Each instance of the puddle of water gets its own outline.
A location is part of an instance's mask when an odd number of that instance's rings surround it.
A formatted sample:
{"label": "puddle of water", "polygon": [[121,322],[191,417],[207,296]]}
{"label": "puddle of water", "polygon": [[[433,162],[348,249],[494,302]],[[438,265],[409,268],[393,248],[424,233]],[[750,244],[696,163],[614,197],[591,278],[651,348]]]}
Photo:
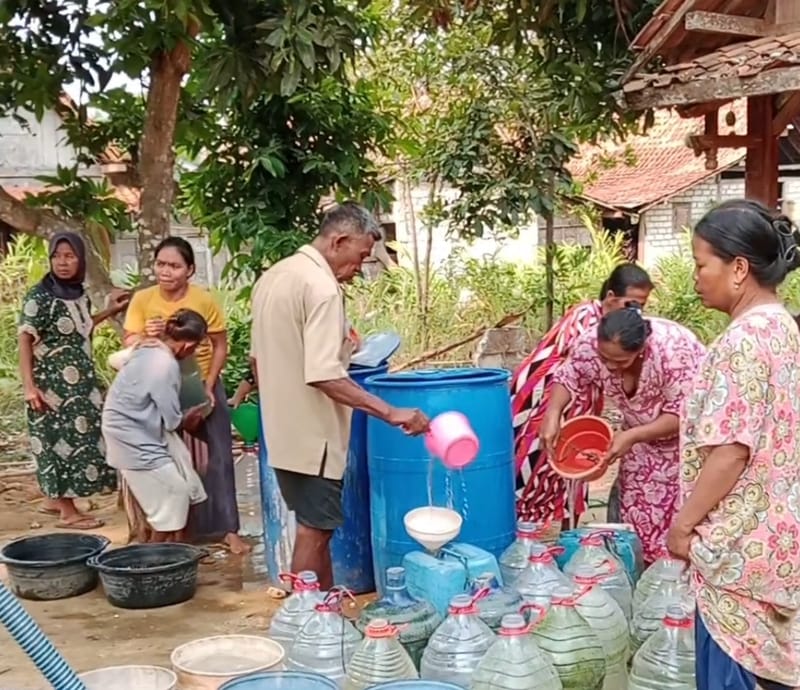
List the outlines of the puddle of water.
{"label": "puddle of water", "polygon": [[205,580],[205,584],[217,584],[227,591],[234,592],[251,592],[265,589],[268,585],[265,547],[263,537],[256,540],[248,539],[253,547],[251,553],[243,556],[234,555],[223,549],[210,553],[213,561],[209,575],[212,579]]}

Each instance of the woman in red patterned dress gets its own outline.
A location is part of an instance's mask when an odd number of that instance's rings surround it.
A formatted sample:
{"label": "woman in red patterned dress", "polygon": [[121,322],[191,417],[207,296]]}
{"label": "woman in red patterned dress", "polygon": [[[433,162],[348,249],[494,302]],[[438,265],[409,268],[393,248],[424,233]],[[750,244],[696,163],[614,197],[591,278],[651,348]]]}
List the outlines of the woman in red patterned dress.
{"label": "woman in red patterned dress", "polygon": [[622,429],[617,431],[604,461],[608,464],[619,460],[621,521],[632,525],[642,543],[645,567],[655,561],[666,548],[665,536],[678,506],[680,461],[678,443],[679,414],[684,400],[690,391],[695,370],[705,355],[705,348],[691,331],[677,323],[659,318],[644,319],[639,303],[631,301],[624,308],[604,315],[599,325],[576,340],[567,360],[554,374],[550,401],[540,427],[541,442],[546,449],[554,449],[560,430],[563,410],[572,399],[583,399],[591,388],[599,388],[622,415]]}
{"label": "woman in red patterned dress", "polygon": [[[630,300],[645,305],[653,288],[653,284],[647,272],[636,264],[626,263],[616,267],[602,286],[599,299],[579,304],[572,308],[557,322],[516,370],[511,381],[517,485],[517,512],[519,519],[538,522],[557,520],[566,521],[570,511],[578,516],[586,509],[585,487],[581,486],[575,493],[576,506],[568,506],[568,486],[564,479],[553,471],[540,444],[539,427],[548,404],[553,384],[553,373],[567,358],[574,342],[582,333],[596,328],[604,314],[620,309]],[[602,410],[602,391],[594,386],[585,396],[571,400],[564,412],[566,418],[587,414],[599,414]]]}

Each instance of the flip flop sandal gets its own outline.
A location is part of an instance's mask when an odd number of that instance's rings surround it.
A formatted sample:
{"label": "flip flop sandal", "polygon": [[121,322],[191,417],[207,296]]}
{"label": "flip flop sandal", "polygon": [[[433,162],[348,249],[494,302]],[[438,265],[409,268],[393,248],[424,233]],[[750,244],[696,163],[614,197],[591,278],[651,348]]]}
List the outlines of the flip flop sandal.
{"label": "flip flop sandal", "polygon": [[58,509],[48,508],[44,506],[40,506],[37,510],[38,513],[51,516],[60,514],[60,511]]}

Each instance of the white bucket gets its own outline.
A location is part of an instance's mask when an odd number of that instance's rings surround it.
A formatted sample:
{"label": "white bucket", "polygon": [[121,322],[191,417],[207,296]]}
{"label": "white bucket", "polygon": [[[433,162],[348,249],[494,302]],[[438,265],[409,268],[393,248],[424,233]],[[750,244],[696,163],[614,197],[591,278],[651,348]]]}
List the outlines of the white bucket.
{"label": "white bucket", "polygon": [[154,666],[137,665],[107,667],[79,674],[79,677],[88,690],[174,690],[177,686],[177,675],[168,669]]}
{"label": "white bucket", "polygon": [[286,652],[279,643],[265,637],[246,635],[223,635],[199,639],[180,646],[174,650],[171,656],[172,667],[178,678],[177,690],[218,690],[222,685],[230,680],[257,672],[280,669]]}

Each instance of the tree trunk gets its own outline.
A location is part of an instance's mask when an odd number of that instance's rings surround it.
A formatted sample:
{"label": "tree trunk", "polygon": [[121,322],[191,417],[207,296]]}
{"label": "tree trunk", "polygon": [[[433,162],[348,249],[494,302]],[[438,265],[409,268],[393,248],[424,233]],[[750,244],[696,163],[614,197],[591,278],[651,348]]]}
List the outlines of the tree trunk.
{"label": "tree trunk", "polygon": [[554,231],[555,209],[555,173],[553,173],[548,186],[548,191],[549,197],[553,205],[545,215],[545,290],[546,294],[545,313],[545,320],[546,330],[548,331],[552,328],[554,321],[554,314],[555,292],[554,286],[555,278],[554,273],[555,251]]}
{"label": "tree trunk", "polygon": [[[171,219],[175,188],[174,173],[175,162],[174,139],[183,79],[191,66],[191,48],[187,42],[179,42],[172,51],[154,55],[150,67],[150,80],[145,119],[139,154],[138,174],[142,190],[138,234],[138,267],[142,285],[152,284],[155,280],[154,269],[154,250],[158,243],[170,233]],[[194,38],[199,28],[198,24],[188,27],[189,36]]]}
{"label": "tree trunk", "polygon": [[76,233],[81,236],[85,243],[87,251],[87,290],[96,310],[103,307],[112,288],[108,267],[91,235],[84,226],[75,221],[61,218],[49,210],[30,207],[13,197],[0,186],[0,219],[18,232],[42,238],[47,242],[55,233],[68,231]]}

